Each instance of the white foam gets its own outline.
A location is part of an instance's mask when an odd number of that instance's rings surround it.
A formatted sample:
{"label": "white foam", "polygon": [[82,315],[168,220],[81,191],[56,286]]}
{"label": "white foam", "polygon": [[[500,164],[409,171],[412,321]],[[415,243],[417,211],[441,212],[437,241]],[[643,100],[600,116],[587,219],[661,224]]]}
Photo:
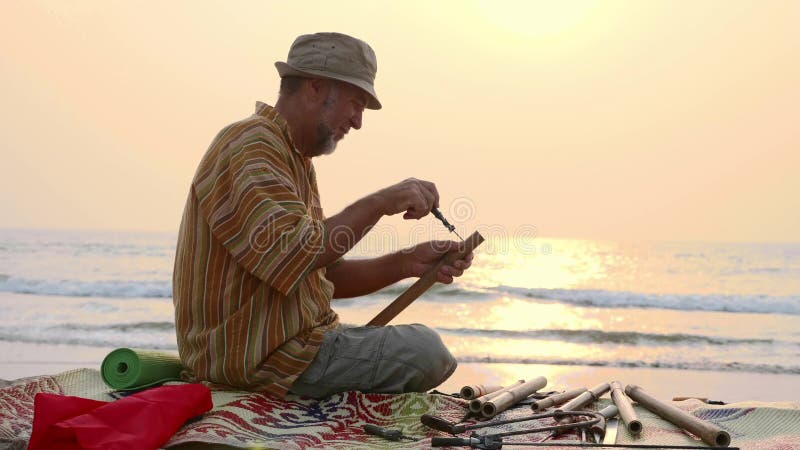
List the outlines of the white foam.
{"label": "white foam", "polygon": [[709,311],[800,315],[800,296],[735,295],[656,294],[619,291],[568,289],[549,289],[523,288],[508,286],[497,286],[497,291],[519,296],[585,306],[627,308],[635,307],[695,311]]}
{"label": "white foam", "polygon": [[169,298],[172,294],[171,280],[97,280],[93,281],[73,280],[45,280],[9,277],[4,280],[0,278],[0,292],[43,295],[51,295],[75,297],[100,297],[123,298]]}

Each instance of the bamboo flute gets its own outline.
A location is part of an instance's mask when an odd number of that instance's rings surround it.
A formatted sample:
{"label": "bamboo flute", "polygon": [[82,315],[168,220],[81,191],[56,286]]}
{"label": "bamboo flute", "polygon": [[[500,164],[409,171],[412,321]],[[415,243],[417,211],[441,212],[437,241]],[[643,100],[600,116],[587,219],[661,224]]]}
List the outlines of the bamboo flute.
{"label": "bamboo flute", "polygon": [[546,386],[547,382],[546,377],[539,376],[523,384],[516,386],[485,402],[481,408],[481,414],[485,417],[490,418],[514,405],[527,397],[536,391]]}
{"label": "bamboo flute", "polygon": [[449,252],[442,257],[437,264],[426,272],[411,286],[370,321],[366,326],[383,326],[387,324],[397,316],[401,312],[437,282],[437,275],[441,267],[446,264],[451,264],[457,260],[466,256],[483,242],[484,238],[476,231],[469,236],[461,245],[458,250]]}
{"label": "bamboo flute", "polygon": [[599,399],[604,394],[609,391],[610,387],[608,383],[602,383],[584,392],[567,403],[559,407],[558,410],[563,411],[577,411]]}
{"label": "bamboo flute", "polygon": [[620,416],[630,434],[635,435],[639,435],[642,431],[643,426],[636,413],[632,405],[630,400],[623,391],[623,387],[619,381],[612,381],[610,384],[612,402],[618,407]]}
{"label": "bamboo flute", "polygon": [[477,414],[481,412],[482,407],[485,402],[494,398],[512,388],[516,387],[525,383],[525,380],[519,380],[513,384],[496,391],[477,398],[470,401],[469,406],[469,410],[473,413]]}
{"label": "bamboo flute", "polygon": [[727,447],[730,443],[730,435],[719,427],[710,422],[699,419],[674,406],[661,401],[653,397],[644,391],[641,387],[634,385],[628,385],[625,389],[625,393],[631,398],[652,412],[680,428],[690,432],[699,437],[708,445],[713,446]]}
{"label": "bamboo flute", "polygon": [[460,391],[461,397],[467,400],[472,400],[487,394],[495,392],[503,388],[502,386],[496,385],[489,385],[487,386],[480,384],[476,385],[471,385],[463,386]]}
{"label": "bamboo flute", "polygon": [[549,396],[543,399],[535,400],[531,403],[531,410],[536,411],[543,410],[552,406],[558,406],[574,398],[587,391],[587,388],[578,388]]}

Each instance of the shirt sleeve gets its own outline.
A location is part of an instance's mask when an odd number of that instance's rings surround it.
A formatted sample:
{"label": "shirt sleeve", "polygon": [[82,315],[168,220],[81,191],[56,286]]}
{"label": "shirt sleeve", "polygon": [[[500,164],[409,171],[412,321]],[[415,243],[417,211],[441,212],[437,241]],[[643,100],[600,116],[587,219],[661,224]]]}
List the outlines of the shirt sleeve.
{"label": "shirt sleeve", "polygon": [[213,186],[199,199],[201,209],[210,226],[212,234],[219,240],[237,262],[247,270],[285,295],[289,295],[309,272],[323,249],[325,230],[324,222],[312,219],[305,204],[299,196],[292,168],[290,151],[283,140],[266,127],[258,127],[238,139],[220,154],[214,170]]}

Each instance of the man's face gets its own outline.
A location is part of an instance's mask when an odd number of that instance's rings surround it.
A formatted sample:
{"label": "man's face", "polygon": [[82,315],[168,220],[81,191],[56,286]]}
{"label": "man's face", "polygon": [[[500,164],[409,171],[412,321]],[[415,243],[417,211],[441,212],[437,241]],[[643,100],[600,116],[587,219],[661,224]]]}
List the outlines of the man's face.
{"label": "man's face", "polygon": [[368,99],[368,95],[360,89],[345,83],[338,83],[332,82],[327,98],[321,107],[317,125],[317,136],[314,156],[332,154],[338,142],[349,132],[350,128],[360,129],[362,124],[362,114]]}

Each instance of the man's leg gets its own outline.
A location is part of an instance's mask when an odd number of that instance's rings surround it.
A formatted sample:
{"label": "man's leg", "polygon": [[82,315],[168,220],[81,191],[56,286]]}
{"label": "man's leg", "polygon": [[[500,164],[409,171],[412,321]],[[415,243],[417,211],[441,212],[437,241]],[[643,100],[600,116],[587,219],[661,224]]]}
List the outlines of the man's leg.
{"label": "man's leg", "polygon": [[323,343],[316,357],[309,367],[296,381],[290,391],[296,394],[316,398],[326,397],[335,393],[353,390],[376,393],[424,392],[437,386],[447,379],[455,370],[457,363],[445,346],[436,332],[420,324],[377,327],[340,328],[326,332]]}

